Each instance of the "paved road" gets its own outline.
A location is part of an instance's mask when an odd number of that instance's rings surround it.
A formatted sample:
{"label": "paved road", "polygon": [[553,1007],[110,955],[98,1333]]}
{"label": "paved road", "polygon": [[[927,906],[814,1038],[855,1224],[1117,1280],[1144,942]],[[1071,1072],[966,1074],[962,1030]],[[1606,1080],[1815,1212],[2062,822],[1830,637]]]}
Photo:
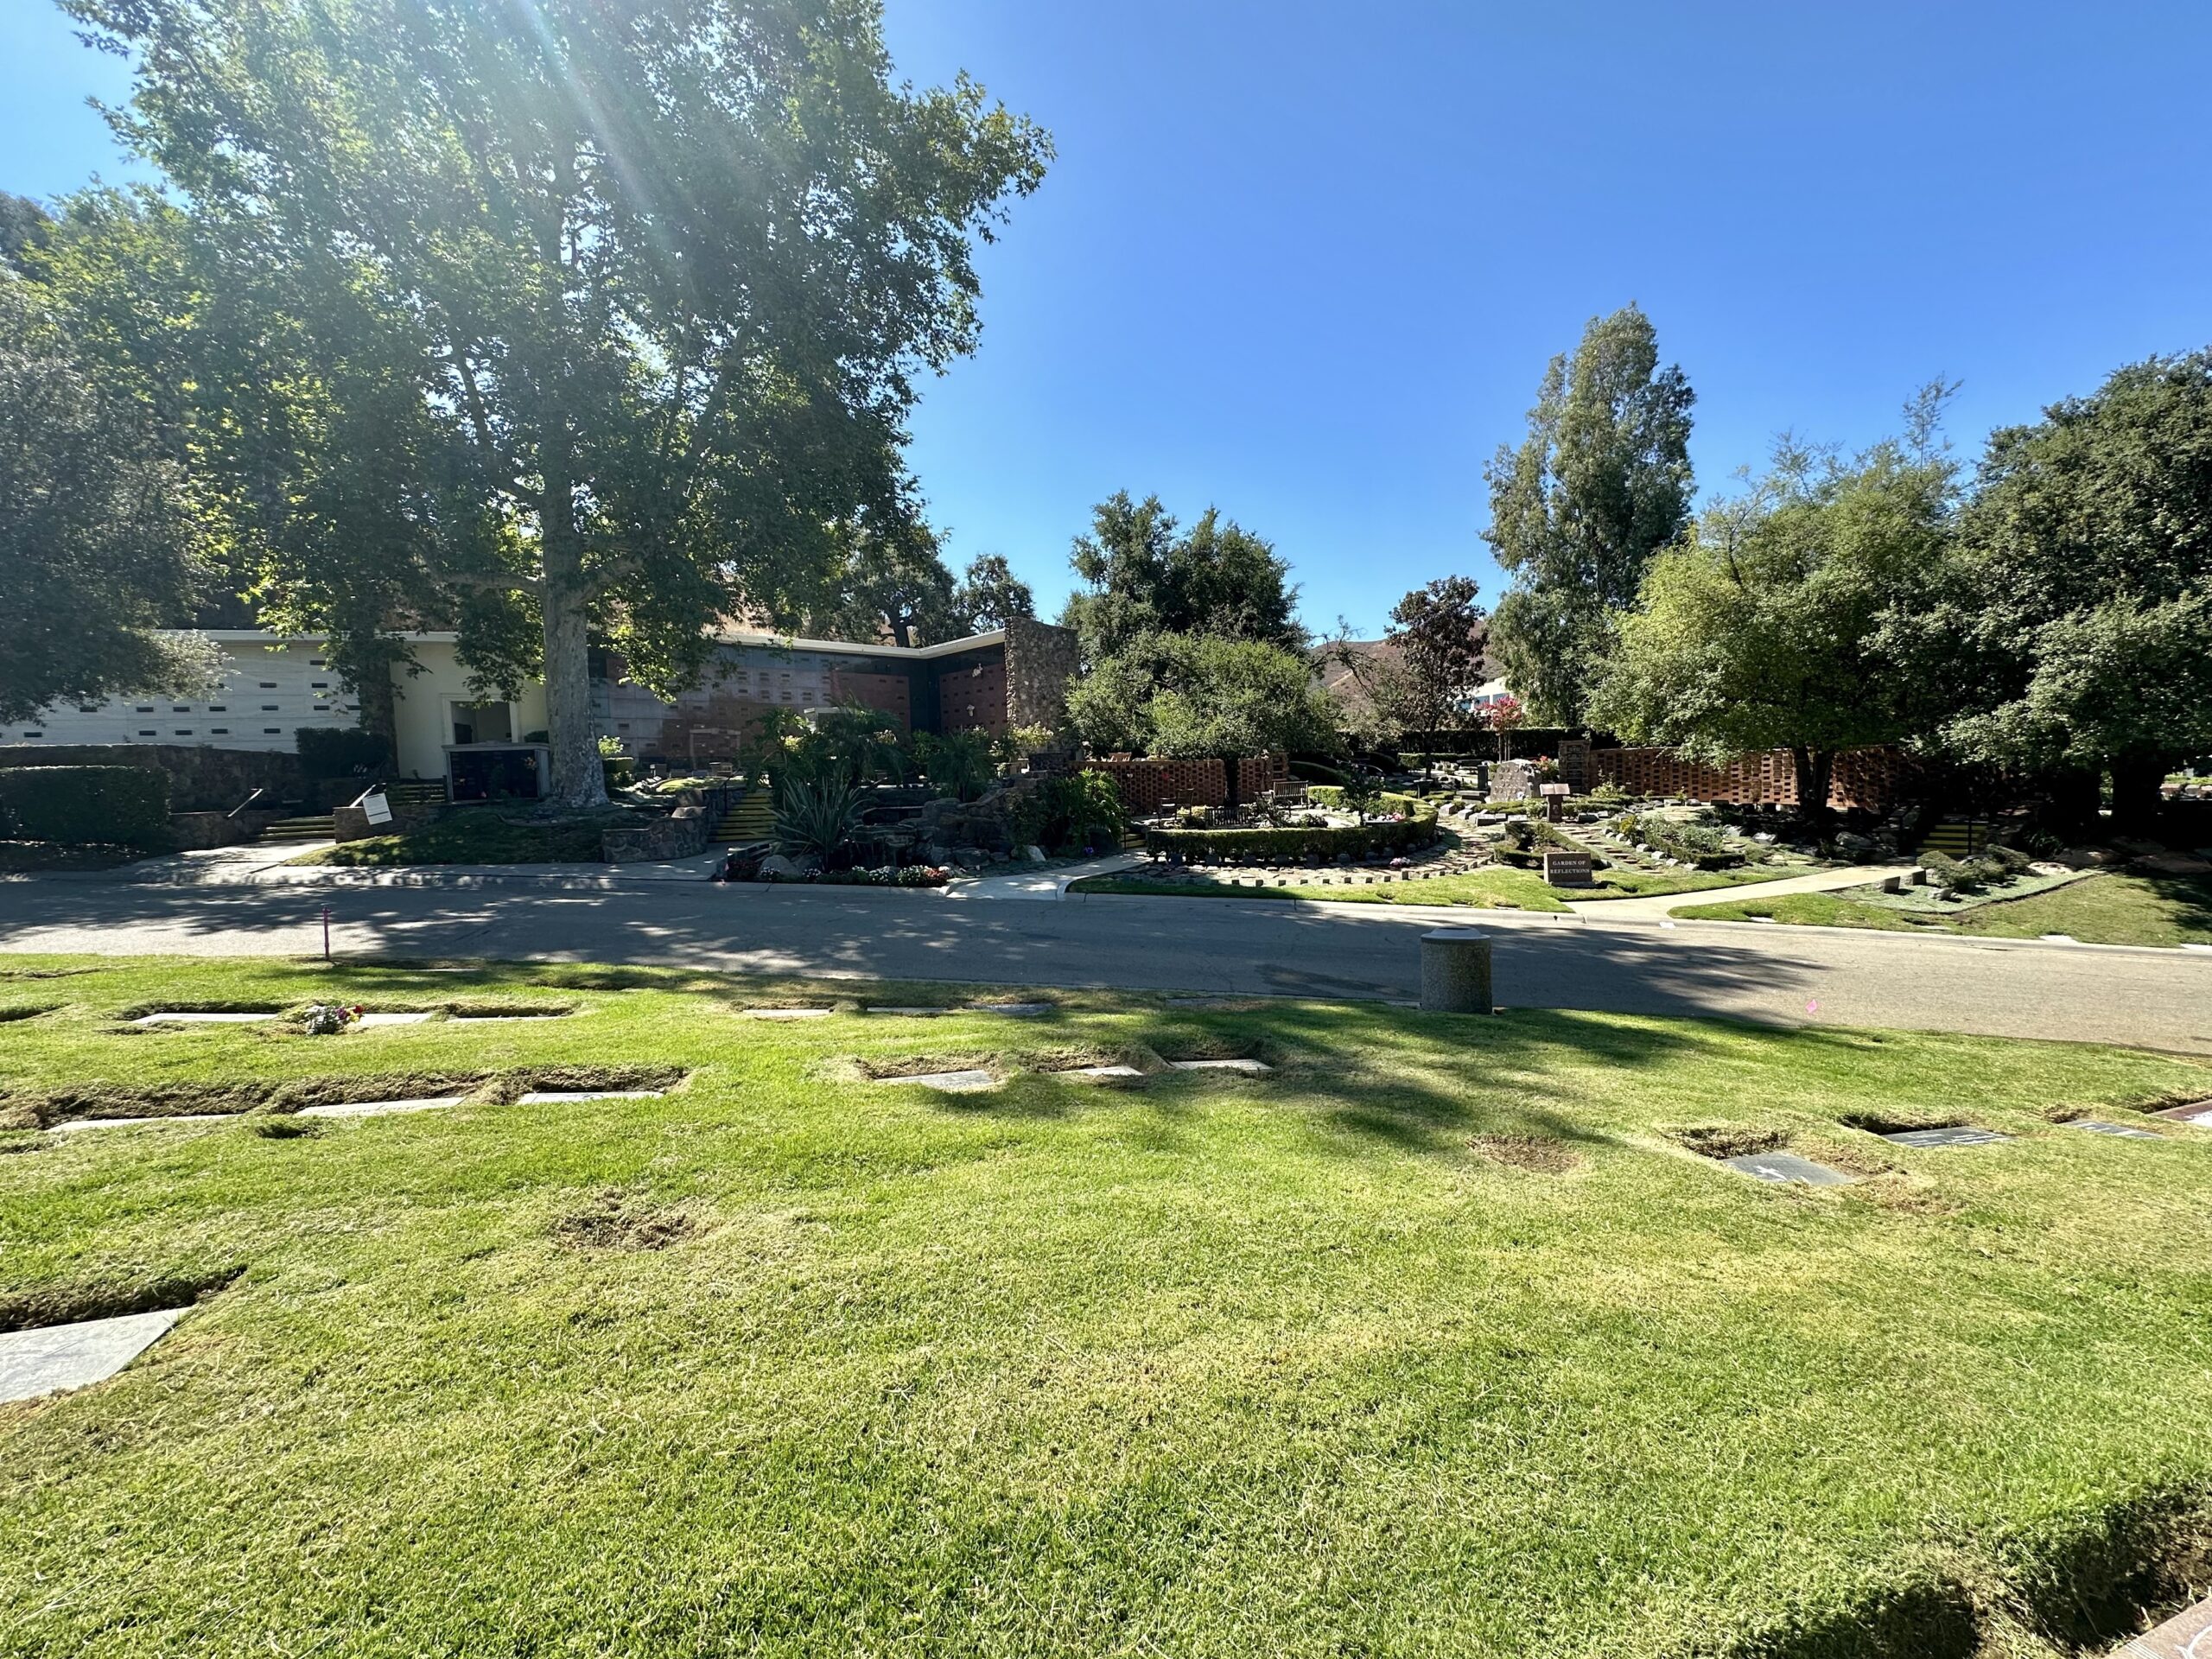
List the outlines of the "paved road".
{"label": "paved road", "polygon": [[[789,890],[661,882],[590,893],[493,886],[472,890],[172,887],[33,880],[0,883],[0,951],[313,955],[321,950],[321,907],[332,906],[334,940],[340,954],[638,962],[732,969],[1351,998],[1411,998],[1418,993],[1418,933],[1441,920],[1466,925],[1469,912],[1227,899],[1076,896],[1061,904],[985,904],[927,892]],[[1499,1000],[1506,1004],[1943,1030],[2120,1043],[2212,1054],[2212,956],[1744,925],[1608,925],[1586,918],[1510,920],[1492,913]]]}

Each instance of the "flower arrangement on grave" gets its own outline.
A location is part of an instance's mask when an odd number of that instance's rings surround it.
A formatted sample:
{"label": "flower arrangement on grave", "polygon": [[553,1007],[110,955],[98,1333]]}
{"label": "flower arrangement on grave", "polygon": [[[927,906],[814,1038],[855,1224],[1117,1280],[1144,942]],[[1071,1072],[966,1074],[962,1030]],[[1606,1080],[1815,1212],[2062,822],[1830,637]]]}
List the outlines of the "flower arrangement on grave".
{"label": "flower arrangement on grave", "polygon": [[338,1034],[366,1012],[365,1005],[317,1004],[310,1005],[303,1015],[302,1023],[308,1034],[320,1035]]}

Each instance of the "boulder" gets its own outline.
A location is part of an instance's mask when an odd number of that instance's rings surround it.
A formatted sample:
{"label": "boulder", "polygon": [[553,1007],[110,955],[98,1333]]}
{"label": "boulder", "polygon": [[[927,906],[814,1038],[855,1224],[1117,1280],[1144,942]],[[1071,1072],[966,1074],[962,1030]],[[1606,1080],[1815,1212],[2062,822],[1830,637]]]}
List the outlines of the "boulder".
{"label": "boulder", "polygon": [[1040,847],[1033,844],[1023,847],[1021,855],[1026,861],[1034,864],[1040,864],[1047,861],[1046,855]]}
{"label": "boulder", "polygon": [[757,872],[759,878],[764,880],[803,879],[804,872],[798,862],[785,855],[779,854],[771,855],[761,861]]}

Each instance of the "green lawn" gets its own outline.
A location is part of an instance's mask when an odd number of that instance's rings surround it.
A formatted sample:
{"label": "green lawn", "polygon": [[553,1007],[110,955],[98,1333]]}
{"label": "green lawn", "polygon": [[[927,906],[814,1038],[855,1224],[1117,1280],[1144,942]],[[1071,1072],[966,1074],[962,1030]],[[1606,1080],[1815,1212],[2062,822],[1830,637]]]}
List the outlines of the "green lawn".
{"label": "green lawn", "polygon": [[414,865],[597,861],[605,830],[637,821],[637,815],[611,812],[583,819],[543,823],[509,816],[486,806],[450,812],[411,832],[344,842],[289,860],[289,863],[378,868]]}
{"label": "green lawn", "polygon": [[[265,1109],[243,1122],[8,1136],[0,1165],[0,1317],[92,1313],[228,1282],[120,1378],[82,1394],[0,1408],[0,1650],[10,1655],[1040,1655],[2052,1656],[2097,1650],[2137,1617],[2183,1599],[2212,1538],[2211,1131],[2174,1128],[2162,1142],[2099,1139],[2046,1120],[2212,1093],[2212,1067],[2141,1052],[1543,1012],[1472,1020],[1312,1001],[1177,1006],[1145,997],[1065,994],[1046,1018],[747,1020],[736,1010],[797,988],[594,967],[427,968],[10,959],[0,990],[0,1107],[16,1115],[304,1100],[458,1082],[479,1098],[453,1111],[315,1126]],[[126,1029],[117,1016],[175,1002],[288,1007],[331,995],[385,1008],[537,1002],[568,1018],[306,1036],[288,1028]],[[664,1100],[510,1105],[525,1075],[613,1062],[689,1074]],[[1847,1189],[1764,1187],[1686,1149],[1779,1138],[1868,1174]],[[1037,1074],[1074,1060],[1247,1052],[1275,1064],[1271,1077],[1167,1072],[1122,1088]],[[1965,1151],[1902,1151],[1845,1123],[1861,1115],[1972,1118],[2018,1138]],[[1001,1088],[957,1097],[865,1078],[923,1058],[998,1066]],[[940,1001],[951,987],[877,986],[882,1001]]]}
{"label": "green lawn", "polygon": [[1764,916],[1782,923],[1940,932],[1994,938],[2034,938],[2061,932],[2084,943],[2170,946],[2212,941],[2212,878],[2105,874],[2017,900],[1997,901],[1949,914],[1926,915],[1862,902],[1844,893],[1791,894],[1769,899],[1707,905],[1675,910],[1679,918],[1737,920]]}

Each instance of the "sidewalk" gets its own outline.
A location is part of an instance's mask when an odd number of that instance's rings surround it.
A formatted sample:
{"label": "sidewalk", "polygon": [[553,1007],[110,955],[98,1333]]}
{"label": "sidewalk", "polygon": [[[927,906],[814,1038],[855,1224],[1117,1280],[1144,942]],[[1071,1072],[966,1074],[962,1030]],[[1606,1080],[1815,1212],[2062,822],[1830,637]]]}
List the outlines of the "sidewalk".
{"label": "sidewalk", "polygon": [[1915,866],[1902,864],[1888,866],[1856,866],[1764,882],[1708,888],[1689,893],[1611,899],[1569,901],[1569,909],[1589,919],[1658,920],[1667,918],[1676,907],[1777,897],[1794,893],[1827,892],[1878,884],[1891,874],[1903,875]]}
{"label": "sidewalk", "polygon": [[1065,899],[1067,887],[1077,880],[1126,870],[1144,861],[1141,854],[1122,853],[1061,868],[982,877],[958,884],[950,890],[949,896],[960,899],[1008,899],[1057,902]]}

